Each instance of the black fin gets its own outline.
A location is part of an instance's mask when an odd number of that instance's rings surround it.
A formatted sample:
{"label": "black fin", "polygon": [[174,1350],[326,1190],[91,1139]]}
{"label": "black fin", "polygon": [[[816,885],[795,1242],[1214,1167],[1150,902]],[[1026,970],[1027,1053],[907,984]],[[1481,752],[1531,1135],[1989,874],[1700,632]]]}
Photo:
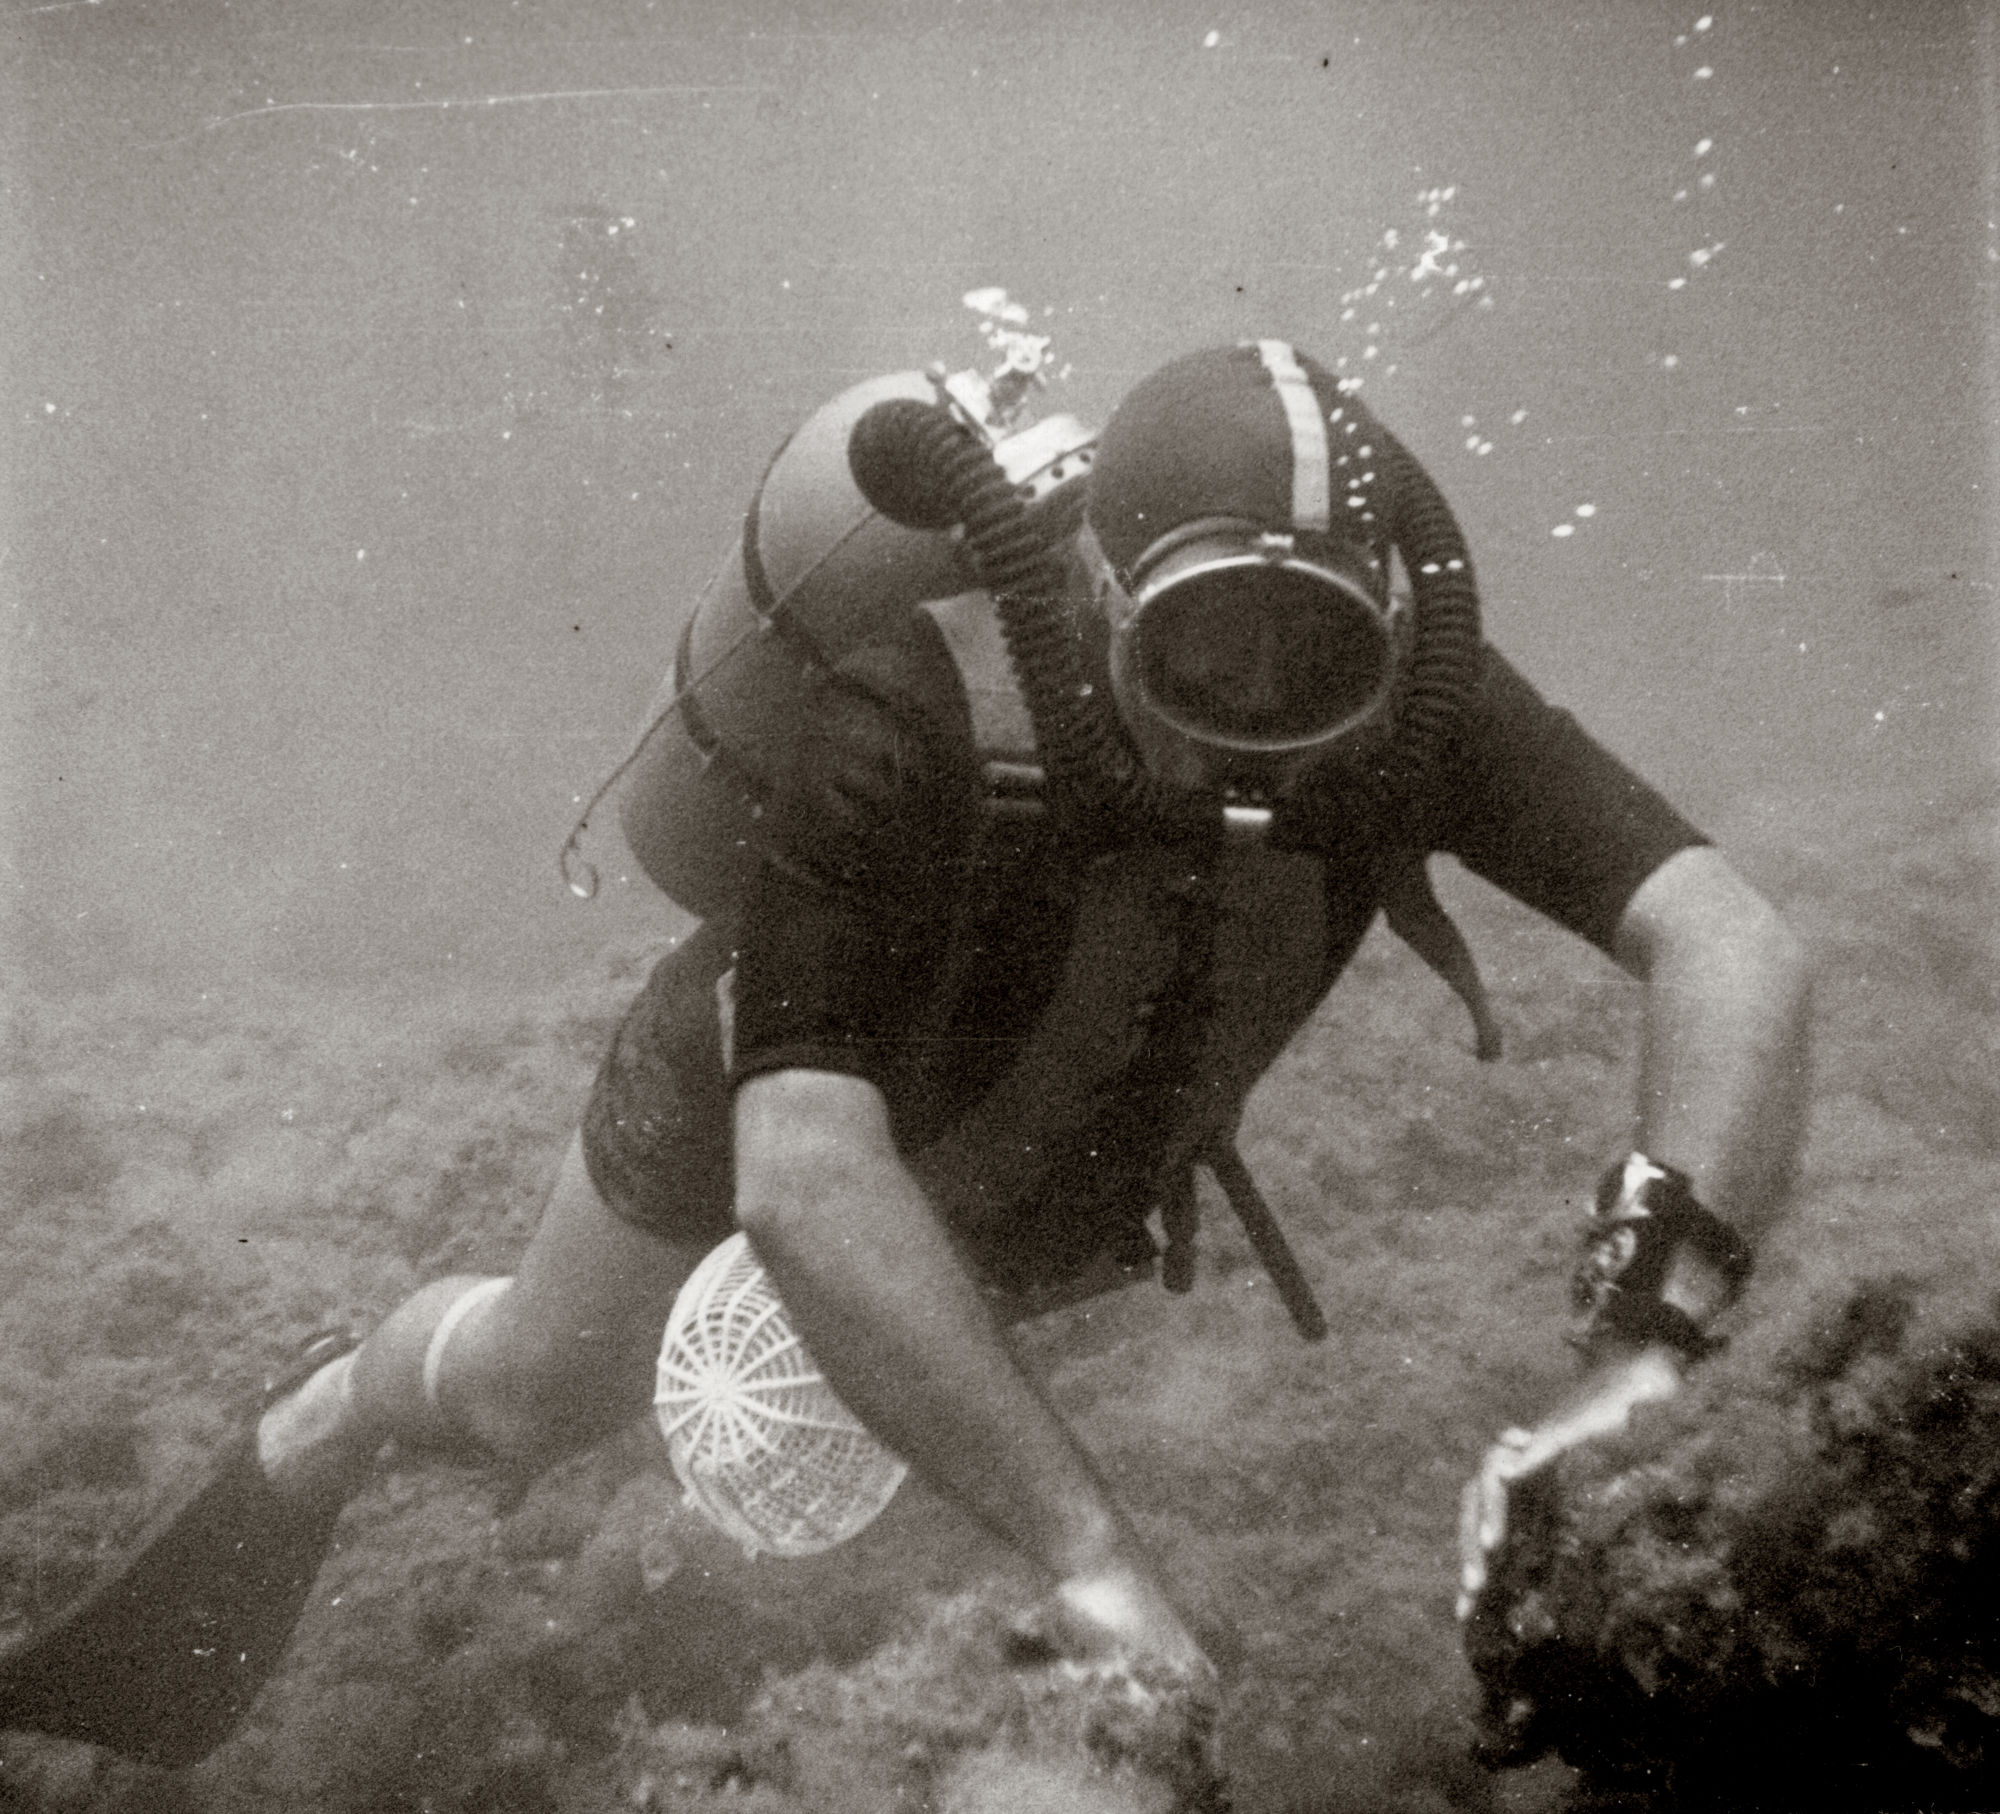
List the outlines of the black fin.
{"label": "black fin", "polygon": [[[143,1762],[175,1769],[199,1761],[229,1737],[280,1660],[307,1599],[343,1505],[338,1496],[304,1506],[277,1496],[257,1463],[255,1417],[200,1483],[151,1521],[126,1561],[51,1621],[0,1657],[0,1725],[94,1743]],[[263,1400],[267,1407],[355,1344],[352,1337],[318,1340]]]}

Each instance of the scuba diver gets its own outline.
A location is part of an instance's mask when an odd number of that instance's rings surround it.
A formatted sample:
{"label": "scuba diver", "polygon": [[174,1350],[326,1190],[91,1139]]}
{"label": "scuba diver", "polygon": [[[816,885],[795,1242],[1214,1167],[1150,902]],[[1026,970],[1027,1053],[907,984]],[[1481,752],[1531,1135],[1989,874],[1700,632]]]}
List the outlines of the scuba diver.
{"label": "scuba diver", "polygon": [[0,1663],[0,1719],[184,1763],[225,1738],[283,1649],[339,1511],[391,1445],[544,1466],[618,1429],[648,1406],[661,1331],[683,1281],[711,1247],[744,1229],[833,1391],[886,1446],[1040,1570],[1058,1640],[1076,1658],[1214,1692],[1211,1662],[1135,1527],[1006,1339],[1009,1321],[1154,1271],[1186,1288],[1198,1167],[1215,1175],[1309,1339],[1325,1327],[1234,1146],[1242,1103],[1383,914],[1467,1000],[1483,1057],[1498,1041],[1469,953],[1430,893],[1424,861],[1442,852],[1609,955],[1644,986],[1635,1129],[1578,1235],[1579,1376],[1562,1400],[1492,1444],[1465,1496],[1463,1607],[1476,1603],[1518,1485],[1575,1442],[1615,1430],[1706,1353],[1783,1198],[1802,1134],[1807,967],[1794,935],[1697,829],[1483,642],[1471,558],[1437,486],[1351,389],[1285,341],[1198,350],[1145,377],[1097,435],[1063,415],[1019,426],[1025,374],[905,373],[857,386],[804,422],[767,469],[728,565],[689,619],[657,711],[624,770],[623,830],[645,869],[701,923],[659,962],[613,1037],[537,1228],[512,1276],[437,1278],[367,1335],[309,1351],[198,1490],[159,1519],[123,1573]]}

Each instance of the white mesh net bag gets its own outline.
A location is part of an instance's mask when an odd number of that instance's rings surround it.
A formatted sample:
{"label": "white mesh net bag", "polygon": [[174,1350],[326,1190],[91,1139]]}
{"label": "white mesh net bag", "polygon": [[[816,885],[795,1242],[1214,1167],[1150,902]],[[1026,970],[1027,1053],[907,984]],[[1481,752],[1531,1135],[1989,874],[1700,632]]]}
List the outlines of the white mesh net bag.
{"label": "white mesh net bag", "polygon": [[683,1285],[667,1323],[658,1365],[655,1406],[671,1461],[690,1503],[748,1550],[797,1557],[830,1548],[859,1532],[885,1508],[907,1472],[906,1464],[882,1446],[833,1394],[792,1327],[784,1306],[741,1232],[712,1250]]}

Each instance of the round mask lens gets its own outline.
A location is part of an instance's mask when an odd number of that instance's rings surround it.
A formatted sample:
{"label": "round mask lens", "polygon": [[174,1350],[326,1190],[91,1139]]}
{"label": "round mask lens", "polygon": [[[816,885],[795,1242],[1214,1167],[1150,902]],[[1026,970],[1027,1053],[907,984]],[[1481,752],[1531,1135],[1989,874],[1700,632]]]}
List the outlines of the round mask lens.
{"label": "round mask lens", "polygon": [[1383,626],[1363,603],[1317,575],[1266,561],[1203,570],[1167,587],[1147,603],[1134,627],[1133,654],[1137,679],[1160,710],[1187,729],[1244,745],[1279,746],[1312,739],[1350,722],[1376,702],[1385,677],[1390,649]]}

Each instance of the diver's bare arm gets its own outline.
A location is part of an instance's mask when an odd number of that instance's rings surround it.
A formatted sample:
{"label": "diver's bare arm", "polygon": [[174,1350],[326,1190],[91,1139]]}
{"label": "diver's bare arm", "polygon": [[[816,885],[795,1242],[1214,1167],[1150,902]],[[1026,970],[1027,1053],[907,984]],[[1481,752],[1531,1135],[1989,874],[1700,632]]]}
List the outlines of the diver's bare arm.
{"label": "diver's bare arm", "polygon": [[[1695,847],[1670,858],[1637,891],[1619,924],[1614,949],[1621,963],[1646,983],[1646,1013],[1639,1082],[1638,1149],[1687,1173],[1697,1199],[1753,1240],[1767,1230],[1782,1206],[1802,1139],[1807,1092],[1808,964],[1802,946],[1773,909],[1712,849]],[[1712,1270],[1683,1255],[1667,1281],[1663,1295],[1701,1321],[1721,1306],[1728,1289]]]}
{"label": "diver's bare arm", "polygon": [[1114,1640],[1181,1669],[1200,1666],[1200,1653],[1157,1585],[1139,1542],[1084,1453],[1008,1350],[996,1323],[893,1144],[885,1102],[874,1086],[853,1077],[796,1069],[753,1078],[736,1093],[737,1211],[806,1344],[844,1402],[923,1476],[1055,1577],[1069,1611],[1108,1630]]}
{"label": "diver's bare arm", "polygon": [[[1694,848],[1671,857],[1637,890],[1616,931],[1614,954],[1647,988],[1636,1141],[1647,1157],[1687,1172],[1696,1198],[1749,1238],[1765,1234],[1782,1206],[1802,1137],[1807,1090],[1808,963],[1800,944],[1769,905],[1712,849]],[[1600,1334],[1589,1370],[1537,1424],[1508,1431],[1488,1450],[1465,1496],[1462,1525],[1463,1613],[1486,1579],[1487,1559],[1506,1536],[1508,1486],[1580,1442],[1620,1430],[1638,1405],[1670,1397],[1680,1388],[1683,1359],[1665,1343],[1639,1344]],[[1661,1299],[1702,1325],[1728,1304],[1732,1287],[1718,1268],[1685,1246],[1675,1253],[1660,1289]]]}
{"label": "diver's bare arm", "polygon": [[[1648,1156],[1687,1172],[1696,1198],[1753,1241],[1768,1229],[1782,1207],[1802,1138],[1807,1090],[1808,964],[1801,945],[1772,908],[1711,848],[1686,849],[1668,860],[1637,890],[1616,931],[1615,954],[1647,988],[1635,1144]],[[1670,1349],[1602,1340],[1591,1371],[1535,1430],[1533,1450],[1515,1463],[1532,1467],[1546,1453],[1621,1426],[1633,1405],[1672,1394],[1679,1382],[1681,1361]],[[1716,1267],[1685,1246],[1676,1253],[1660,1289],[1663,1300],[1703,1325],[1727,1305],[1732,1288]]]}

